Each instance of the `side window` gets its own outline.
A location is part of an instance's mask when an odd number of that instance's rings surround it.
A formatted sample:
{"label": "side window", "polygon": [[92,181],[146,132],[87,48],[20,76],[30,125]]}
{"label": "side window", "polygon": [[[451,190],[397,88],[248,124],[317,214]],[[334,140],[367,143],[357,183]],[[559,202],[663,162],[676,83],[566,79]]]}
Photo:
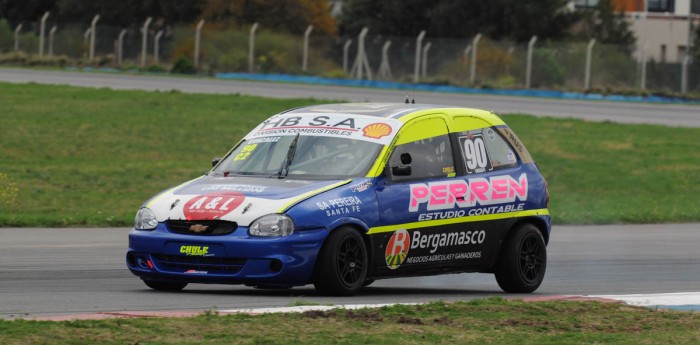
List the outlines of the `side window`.
{"label": "side window", "polygon": [[446,125],[442,118],[431,118],[413,123],[400,133],[398,144],[394,149],[388,163],[390,167],[410,167],[410,174],[393,174],[392,180],[396,181],[446,177],[455,176],[453,153]]}
{"label": "side window", "polygon": [[514,151],[495,129],[490,127],[457,133],[460,146],[461,153],[465,163],[465,167],[468,174],[480,173],[510,168],[518,166],[517,157]]}

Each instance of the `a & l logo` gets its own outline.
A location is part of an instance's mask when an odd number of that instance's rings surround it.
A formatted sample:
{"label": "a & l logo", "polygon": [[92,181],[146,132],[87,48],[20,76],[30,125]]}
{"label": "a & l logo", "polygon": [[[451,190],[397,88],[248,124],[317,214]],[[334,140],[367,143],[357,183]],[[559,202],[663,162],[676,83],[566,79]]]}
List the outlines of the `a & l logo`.
{"label": "a & l logo", "polygon": [[227,192],[223,193],[215,193],[197,196],[189,200],[183,207],[184,214],[187,220],[203,220],[220,218],[229,213],[241,205],[245,198],[244,194],[237,192]]}

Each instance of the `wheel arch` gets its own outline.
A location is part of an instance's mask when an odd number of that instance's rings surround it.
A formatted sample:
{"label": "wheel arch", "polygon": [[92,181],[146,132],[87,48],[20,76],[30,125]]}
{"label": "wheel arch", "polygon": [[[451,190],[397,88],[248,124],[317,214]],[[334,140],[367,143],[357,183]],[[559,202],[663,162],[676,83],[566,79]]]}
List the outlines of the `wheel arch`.
{"label": "wheel arch", "polygon": [[550,235],[548,230],[549,226],[545,220],[537,217],[526,217],[518,219],[513,223],[505,234],[504,239],[516,228],[521,225],[526,223],[533,224],[540,232],[544,240],[546,245],[548,244]]}

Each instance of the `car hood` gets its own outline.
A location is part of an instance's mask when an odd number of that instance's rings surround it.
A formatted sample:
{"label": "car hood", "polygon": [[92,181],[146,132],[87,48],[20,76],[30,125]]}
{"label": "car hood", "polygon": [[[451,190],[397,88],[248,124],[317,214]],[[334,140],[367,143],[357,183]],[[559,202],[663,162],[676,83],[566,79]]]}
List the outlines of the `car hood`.
{"label": "car hood", "polygon": [[240,226],[249,226],[251,222],[263,215],[283,212],[288,208],[305,199],[350,182],[350,180],[314,180],[280,179],[264,177],[231,177],[203,176],[163,192],[146,202],[145,206],[153,210],[159,222],[170,220],[207,220],[218,219],[237,222]]}

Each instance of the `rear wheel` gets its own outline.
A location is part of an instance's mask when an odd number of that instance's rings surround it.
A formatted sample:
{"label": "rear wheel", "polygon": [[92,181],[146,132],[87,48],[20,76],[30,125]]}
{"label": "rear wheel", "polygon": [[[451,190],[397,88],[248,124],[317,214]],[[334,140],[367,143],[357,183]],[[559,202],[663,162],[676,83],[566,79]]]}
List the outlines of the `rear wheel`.
{"label": "rear wheel", "polygon": [[538,228],[532,224],[527,223],[517,226],[507,237],[501,249],[501,254],[495,270],[495,276],[499,286],[506,292],[513,293],[529,293],[534,291],[539,287],[543,280],[545,274],[547,257],[545,242]]}
{"label": "rear wheel", "polygon": [[146,280],[144,278],[143,282],[149,287],[155,290],[164,291],[178,291],[184,289],[189,283],[171,282],[164,281]]}
{"label": "rear wheel", "polygon": [[366,247],[362,237],[357,231],[349,227],[341,227],[331,232],[324,244],[318,256],[314,274],[314,284],[317,290],[323,294],[330,295],[347,296],[356,294],[365,284],[368,268],[368,256]]}

